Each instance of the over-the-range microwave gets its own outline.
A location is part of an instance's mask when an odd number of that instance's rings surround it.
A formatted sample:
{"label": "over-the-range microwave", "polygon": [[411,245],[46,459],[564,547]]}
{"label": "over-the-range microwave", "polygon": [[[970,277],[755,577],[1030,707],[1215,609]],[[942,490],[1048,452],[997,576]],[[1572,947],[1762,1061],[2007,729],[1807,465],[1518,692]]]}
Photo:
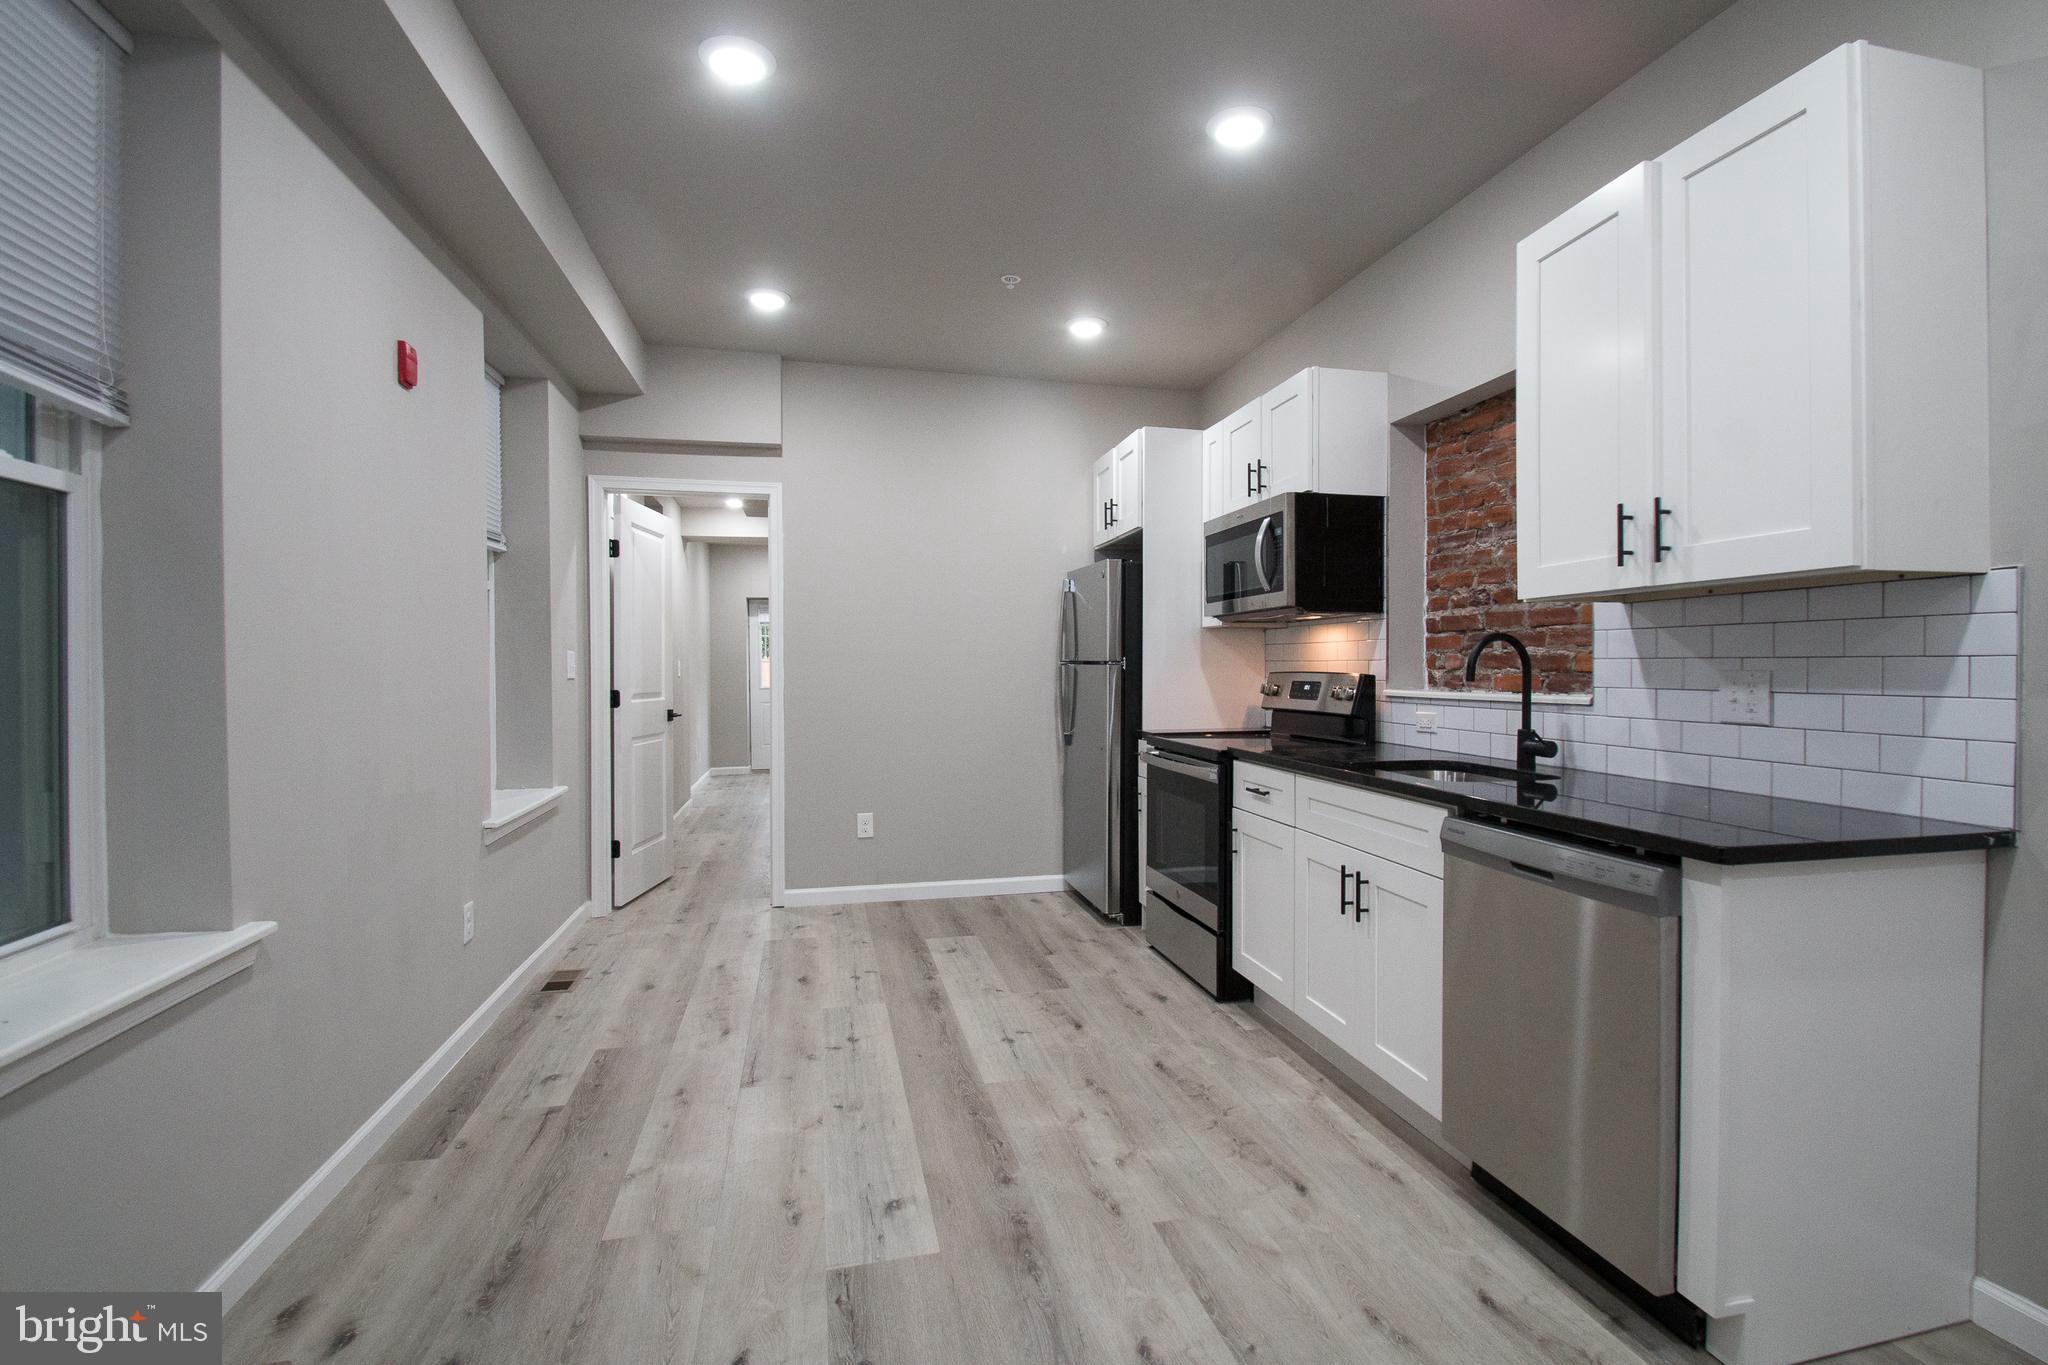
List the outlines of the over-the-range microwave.
{"label": "over-the-range microwave", "polygon": [[1230,624],[1269,625],[1326,617],[1384,613],[1386,594],[1385,532],[1386,498],[1378,496],[1298,492],[1270,498],[1205,523],[1205,612]]}

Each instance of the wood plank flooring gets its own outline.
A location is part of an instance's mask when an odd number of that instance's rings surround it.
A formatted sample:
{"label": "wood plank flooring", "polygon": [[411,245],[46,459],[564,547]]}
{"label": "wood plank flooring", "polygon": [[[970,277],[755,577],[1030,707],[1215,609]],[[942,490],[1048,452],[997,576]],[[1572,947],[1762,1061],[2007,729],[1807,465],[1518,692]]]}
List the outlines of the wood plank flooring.
{"label": "wood plank flooring", "polygon": [[[1244,1009],[1210,1003],[1142,943],[1059,895],[772,911],[767,907],[765,778],[712,778],[686,814],[675,877],[623,910],[583,927],[560,965],[584,970],[573,989],[523,998],[228,1316],[229,1362],[685,1364],[1234,1363],[1701,1361],[1553,1253],[1457,1172],[1422,1154]],[[2026,1359],[1965,1325],[1842,1358],[1863,1365],[2001,1365]]]}

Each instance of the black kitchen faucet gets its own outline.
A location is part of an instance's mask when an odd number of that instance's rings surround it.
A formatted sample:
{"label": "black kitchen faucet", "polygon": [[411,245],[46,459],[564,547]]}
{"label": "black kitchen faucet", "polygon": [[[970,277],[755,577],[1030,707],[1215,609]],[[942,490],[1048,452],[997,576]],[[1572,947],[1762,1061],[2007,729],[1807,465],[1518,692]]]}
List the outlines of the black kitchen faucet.
{"label": "black kitchen faucet", "polygon": [[1558,748],[1557,742],[1543,738],[1533,729],[1533,671],[1528,649],[1516,636],[1505,632],[1493,632],[1484,636],[1469,652],[1465,662],[1465,677],[1468,682],[1474,680],[1480,655],[1493,643],[1500,642],[1510,646],[1518,657],[1521,669],[1521,723],[1517,738],[1517,768],[1533,773],[1536,759],[1556,756]]}

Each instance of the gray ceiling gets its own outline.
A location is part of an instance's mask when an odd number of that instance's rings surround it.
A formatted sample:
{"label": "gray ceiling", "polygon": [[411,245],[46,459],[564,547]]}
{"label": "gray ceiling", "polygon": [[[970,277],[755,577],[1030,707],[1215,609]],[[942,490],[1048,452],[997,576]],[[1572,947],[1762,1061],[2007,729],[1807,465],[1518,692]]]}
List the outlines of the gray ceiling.
{"label": "gray ceiling", "polygon": [[[578,0],[457,0],[642,332],[651,342],[772,351],[799,358],[1182,387],[1203,383],[1727,5],[1728,0],[1130,0]],[[739,94],[713,86],[694,56],[701,39],[729,31],[765,42],[779,66],[767,85]],[[1202,131],[1217,108],[1256,102],[1275,112],[1274,135],[1249,158],[1221,153]],[[739,294],[758,282],[787,289],[794,303],[772,320],[747,313]],[[1078,311],[1107,317],[1110,334],[1090,348],[1069,341],[1062,324]]]}

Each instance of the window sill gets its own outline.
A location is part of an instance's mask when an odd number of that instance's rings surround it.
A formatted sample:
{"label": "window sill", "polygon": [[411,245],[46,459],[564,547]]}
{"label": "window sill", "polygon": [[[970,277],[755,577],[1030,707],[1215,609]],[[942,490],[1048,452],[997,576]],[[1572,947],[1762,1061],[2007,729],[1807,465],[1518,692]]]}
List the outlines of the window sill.
{"label": "window sill", "polygon": [[497,790],[493,792],[491,810],[483,823],[483,840],[486,845],[496,842],[551,809],[568,790],[564,785],[549,788]]}
{"label": "window sill", "polygon": [[[1481,691],[1446,691],[1386,688],[1382,690],[1381,697],[1389,699],[1446,704],[1491,704],[1520,706],[1520,692]],[[1538,692],[1531,698],[1536,705],[1592,706],[1595,698],[1591,693],[1549,694]]]}
{"label": "window sill", "polygon": [[253,964],[258,944],[276,929],[276,923],[263,920],[220,932],[115,935],[82,941],[53,953],[33,955],[0,978],[0,1096],[10,1092]]}

